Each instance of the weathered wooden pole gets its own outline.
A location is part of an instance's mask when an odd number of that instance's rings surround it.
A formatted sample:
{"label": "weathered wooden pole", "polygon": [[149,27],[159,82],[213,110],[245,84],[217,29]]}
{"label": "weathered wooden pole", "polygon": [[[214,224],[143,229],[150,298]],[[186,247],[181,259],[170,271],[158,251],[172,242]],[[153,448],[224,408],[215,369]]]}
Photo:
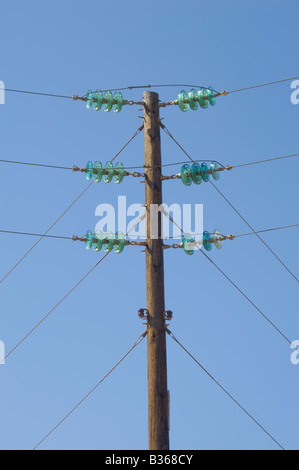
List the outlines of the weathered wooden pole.
{"label": "weathered wooden pole", "polygon": [[169,450],[169,403],[167,385],[167,369],[166,346],[164,280],[164,270],[163,241],[161,237],[161,213],[159,213],[158,239],[151,239],[151,222],[150,211],[152,205],[160,206],[162,202],[161,157],[160,125],[159,116],[159,97],[157,93],[146,91],[143,96],[144,104],[144,129],[145,151],[145,176],[147,223],[146,272],[148,327],[147,339],[148,343],[148,408],[149,430],[149,450]]}

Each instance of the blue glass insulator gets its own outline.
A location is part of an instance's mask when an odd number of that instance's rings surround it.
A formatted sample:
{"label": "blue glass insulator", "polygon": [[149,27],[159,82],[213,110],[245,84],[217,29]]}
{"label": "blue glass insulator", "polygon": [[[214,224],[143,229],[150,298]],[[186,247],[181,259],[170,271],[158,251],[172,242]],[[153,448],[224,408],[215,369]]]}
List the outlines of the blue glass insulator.
{"label": "blue glass insulator", "polygon": [[194,89],[192,89],[188,94],[190,108],[193,110],[198,110],[199,106],[198,96],[196,90]]}
{"label": "blue glass insulator", "polygon": [[202,183],[201,168],[201,166],[197,163],[193,163],[192,167],[191,168],[191,176],[194,183],[198,185]]}
{"label": "blue glass insulator", "polygon": [[104,175],[104,179],[105,183],[110,183],[112,180],[114,171],[113,164],[113,163],[109,161],[105,165],[105,170],[109,171],[108,172],[108,174]]}
{"label": "blue glass insulator", "polygon": [[203,243],[204,247],[207,251],[211,251],[212,249],[212,245],[210,241],[211,240],[211,236],[209,232],[205,231],[203,234]]}
{"label": "blue glass insulator", "polygon": [[189,234],[185,234],[183,238],[183,248],[186,254],[189,255],[193,255],[195,250],[195,239]]}
{"label": "blue glass insulator", "polygon": [[100,231],[96,231],[96,235],[94,239],[94,245],[93,245],[95,253],[96,252],[100,252],[102,248],[103,244],[103,233]]}
{"label": "blue glass insulator", "polygon": [[186,164],[182,166],[181,171],[181,178],[184,185],[189,186],[192,184],[191,169],[189,165],[187,164]]}
{"label": "blue glass insulator", "polygon": [[106,253],[110,253],[113,249],[114,245],[114,234],[113,234],[110,232],[109,232],[104,235],[104,249]]}
{"label": "blue glass insulator", "polygon": [[91,250],[91,249],[93,245],[93,233],[89,230],[88,232],[87,230],[86,237],[86,248],[87,250]]}
{"label": "blue glass insulator", "polygon": [[125,170],[124,169],[124,165],[122,163],[118,162],[115,166],[115,170],[119,171],[117,175],[114,175],[114,180],[116,184],[120,184],[123,181],[124,177]]}
{"label": "blue glass insulator", "polygon": [[208,165],[205,162],[201,164],[201,175],[204,182],[208,182],[210,178],[210,176],[207,172],[209,169]]}
{"label": "blue glass insulator", "polygon": [[93,105],[93,93],[90,89],[87,93],[86,97],[87,99],[86,103],[86,107],[87,109],[91,109]]}
{"label": "blue glass insulator", "polygon": [[90,161],[89,161],[86,166],[87,171],[86,174],[86,180],[89,181],[92,179],[93,175],[93,163]]}
{"label": "blue glass insulator", "polygon": [[215,230],[214,232],[213,241],[214,239],[214,244],[217,249],[221,249],[223,245],[223,237],[220,232],[219,230]]}
{"label": "blue glass insulator", "polygon": [[97,161],[96,161],[94,165],[94,170],[96,170],[96,173],[93,174],[94,181],[97,183],[98,183],[102,180],[103,172],[103,167],[101,162]]}
{"label": "blue glass insulator", "polygon": [[203,109],[207,109],[209,104],[208,95],[208,93],[206,89],[201,88],[198,92],[198,96],[199,104]]}
{"label": "blue glass insulator", "polygon": [[105,112],[110,112],[112,110],[113,104],[113,95],[111,91],[105,93],[104,98],[106,101],[103,106]]}
{"label": "blue glass insulator", "polygon": [[188,95],[185,90],[182,90],[178,95],[178,104],[181,110],[181,111],[186,112],[188,111],[190,107],[189,103],[189,99]]}
{"label": "blue glass insulator", "polygon": [[208,100],[211,106],[215,106],[216,103],[215,92],[212,87],[210,87],[206,90],[207,92]]}
{"label": "blue glass insulator", "polygon": [[103,93],[99,90],[97,90],[94,95],[95,101],[93,102],[93,106],[95,111],[99,111],[101,109],[103,102]]}
{"label": "blue glass insulator", "polygon": [[212,175],[215,180],[219,180],[220,178],[219,166],[217,162],[212,162],[211,165],[211,169],[210,167],[212,174]]}
{"label": "blue glass insulator", "polygon": [[114,244],[114,249],[115,253],[119,254],[123,252],[125,245],[125,235],[121,232],[117,232],[115,236],[115,238],[119,243],[115,245]]}
{"label": "blue glass insulator", "polygon": [[119,113],[122,109],[123,105],[123,96],[121,92],[116,92],[114,95],[114,100],[118,102],[114,104],[113,105],[113,109],[115,113]]}

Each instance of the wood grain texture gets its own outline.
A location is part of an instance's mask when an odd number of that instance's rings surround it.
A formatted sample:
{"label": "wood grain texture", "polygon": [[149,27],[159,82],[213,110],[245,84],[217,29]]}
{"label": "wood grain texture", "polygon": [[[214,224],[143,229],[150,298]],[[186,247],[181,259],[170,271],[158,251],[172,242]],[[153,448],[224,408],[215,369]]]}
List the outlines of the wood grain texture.
{"label": "wood grain texture", "polygon": [[169,419],[167,381],[167,366],[165,320],[164,272],[163,243],[161,236],[161,219],[159,226],[159,239],[150,239],[151,228],[150,209],[152,204],[162,205],[161,158],[160,126],[159,117],[159,94],[152,92],[145,92],[143,96],[144,102],[144,129],[145,151],[145,167],[151,167],[145,169],[146,206],[147,210],[147,233],[146,266],[147,305],[148,313],[148,401],[149,423],[149,450],[169,450],[169,432],[168,425]]}

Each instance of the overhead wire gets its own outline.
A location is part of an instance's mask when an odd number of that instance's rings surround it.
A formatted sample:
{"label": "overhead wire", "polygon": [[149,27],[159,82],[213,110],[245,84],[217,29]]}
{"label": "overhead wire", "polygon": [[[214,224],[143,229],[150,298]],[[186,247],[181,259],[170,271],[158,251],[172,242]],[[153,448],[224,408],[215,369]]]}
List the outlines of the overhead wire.
{"label": "overhead wire", "polygon": [[[54,169],[60,169],[65,170],[74,171],[74,167],[68,167],[55,165],[36,163],[29,162],[19,161],[6,160],[0,159],[0,163],[13,164],[30,166]],[[295,154],[293,154],[282,156],[256,161],[233,165],[229,165],[230,169],[245,167],[253,165],[271,162],[278,160],[297,157],[299,156],[299,152]],[[188,161],[181,161],[163,164],[158,166],[162,168],[181,165],[189,163],[189,161],[196,162],[215,162],[219,164],[222,168],[226,168],[224,164],[214,159],[191,159],[191,156]],[[144,165],[138,165],[134,166],[125,166],[123,170],[146,169],[156,168]],[[175,142],[179,145],[177,141]]]}
{"label": "overhead wire", "polygon": [[239,292],[255,309],[282,337],[285,341],[287,341],[290,346],[299,351],[299,350],[287,336],[270,320],[268,316],[264,314],[262,310],[238,287],[232,280],[229,276],[227,276],[221,268],[202,250],[199,250],[220,273],[236,288]]}
{"label": "overhead wire", "polygon": [[[265,233],[287,229],[299,227],[299,224],[294,224],[292,225],[282,226],[278,227],[261,230],[254,232],[245,233],[234,235],[232,235],[232,239],[254,235],[257,233]],[[7,230],[1,230],[0,228],[0,233],[7,234],[26,236],[40,237],[44,235],[41,234],[34,233],[28,232],[15,231]],[[74,240],[72,236],[50,235],[45,235],[44,238],[56,239],[60,239],[64,240],[73,241]],[[131,238],[139,238],[143,239],[147,238],[146,235],[130,235]],[[179,239],[179,236],[170,236],[162,238],[165,240],[170,239]],[[201,233],[193,233],[193,235],[200,235],[204,235]],[[170,220],[174,223],[176,221]]]}
{"label": "overhead wire", "polygon": [[281,230],[298,227],[299,225],[299,224],[294,224],[292,225],[284,226],[273,228],[261,230],[253,232],[243,234],[235,235],[234,234],[234,238],[242,237],[252,235],[259,233],[264,233]]}
{"label": "overhead wire", "polygon": [[42,437],[44,438],[39,441],[39,443],[32,449],[35,450],[59,427],[70,417],[70,415],[74,413],[79,407],[104,381],[104,380],[108,378],[111,374],[128,356],[142,341],[147,335],[147,329],[138,339],[125,355],[118,361],[115,365],[87,394],[67,413],[62,420],[60,420],[58,424],[48,432],[46,436]]}
{"label": "overhead wire", "polygon": [[12,164],[13,164],[38,167],[55,169],[72,170],[72,168],[70,167],[66,167],[54,165],[45,164],[37,163],[25,162],[6,160],[0,160],[1,163]]}
{"label": "overhead wire", "polygon": [[41,237],[55,239],[72,240],[72,237],[65,236],[51,235],[45,235],[27,232],[13,231],[4,230],[0,230],[0,233],[16,235],[29,236],[37,237]]}
{"label": "overhead wire", "polygon": [[297,77],[293,77],[275,81],[259,84],[243,88],[233,90],[226,92],[229,94],[241,92],[259,88],[269,86],[286,82],[291,81],[295,81],[293,80],[299,79],[298,75]]}
{"label": "overhead wire", "polygon": [[210,182],[210,183],[221,196],[229,205],[244,222],[255,234],[264,245],[270,252],[278,261],[289,273],[299,284],[299,280],[296,276],[281,259],[270,247],[259,234],[253,228],[249,223],[236,208],[224,195],[215,184],[211,181]]}
{"label": "overhead wire", "polygon": [[279,446],[281,450],[286,450],[278,441],[278,440],[274,438],[272,434],[265,429],[245,408],[227,391],[227,389],[222,386],[218,380],[216,380],[214,376],[210,374],[204,366],[191,354],[173,334],[167,327],[166,331],[171,338],[184,350],[187,354],[201,369],[228,397],[256,424],[271,440]]}
{"label": "overhead wire", "polygon": [[[203,85],[181,84],[148,84],[146,85],[135,85],[123,87],[106,89],[102,92],[115,91],[120,91],[142,89],[156,88],[179,87],[202,88],[204,89],[208,87],[202,86]],[[58,98],[67,99],[73,99],[73,96],[67,95],[56,94],[33,91],[29,91],[17,89],[4,88],[0,88],[1,91],[11,92],[24,94],[41,96]],[[231,90],[225,93],[230,94],[251,90],[258,88],[295,80],[299,78],[298,76],[275,81],[264,83],[242,88]]]}
{"label": "overhead wire", "polygon": [[[16,268],[32,251],[50,231],[64,216],[75,204],[88,190],[94,183],[94,181],[92,181],[76,198],[66,209],[55,221],[45,232],[36,242],[19,260],[9,271],[0,281],[0,285]],[[137,130],[134,134],[110,161],[113,162],[119,155],[132,141],[142,130],[145,124],[142,124]]]}
{"label": "overhead wire", "polygon": [[[53,308],[33,327],[0,361],[0,363],[4,362],[31,334],[59,307],[70,295],[72,293],[79,287],[82,283],[100,264],[107,257],[109,253],[106,253],[83,277],[77,282]],[[146,212],[141,216],[140,216],[134,225],[130,229],[126,234],[126,236],[138,226],[146,216]]]}
{"label": "overhead wire", "polygon": [[[224,195],[214,183],[210,179],[210,183],[214,188],[223,198],[251,230],[252,230],[264,245],[279,262],[289,273],[298,283],[299,279],[295,275],[278,256],[269,246],[263,239],[253,228],[245,218],[241,214],[236,208]],[[194,163],[194,161],[190,155],[186,151],[173,136],[164,124],[160,122],[161,127],[164,131],[179,147],[188,158]]]}
{"label": "overhead wire", "polygon": [[253,165],[271,162],[283,159],[291,158],[299,156],[299,153],[295,153],[297,154],[292,154],[283,156],[275,157],[258,161],[245,163],[242,164],[232,165],[232,168],[239,168],[248,166]]}
{"label": "overhead wire", "polygon": [[[0,160],[0,163],[5,163],[19,165],[35,166],[36,167],[57,169],[60,170],[65,170],[74,171],[74,167],[69,167],[54,165],[49,165],[41,163],[22,162],[11,160]],[[262,163],[266,163],[287,158],[291,158],[298,157],[299,153],[295,153],[290,155],[285,155],[278,157],[269,158],[265,160],[260,160],[252,162],[242,163],[234,165],[230,165],[230,169],[239,168]],[[158,166],[162,168],[173,166],[183,165],[190,162],[189,160],[196,163],[199,162],[215,162],[219,164],[223,169],[226,166],[216,160],[209,160],[205,158],[197,159],[195,160],[190,158],[190,159],[186,161],[167,163]],[[144,165],[138,165],[134,166],[128,166],[124,167],[124,170],[151,169],[156,167],[151,167]]]}
{"label": "overhead wire", "polygon": [[[214,265],[214,266],[239,292],[257,311],[283,338],[283,339],[287,341],[290,346],[294,349],[299,351],[299,350],[287,336],[273,323],[251,299],[236,285],[212,259],[201,249],[198,250]],[[167,215],[172,222],[174,221],[173,220],[169,213],[164,209],[163,211],[165,215]],[[180,229],[182,233],[184,233],[183,229],[178,225],[176,224],[179,229]]]}
{"label": "overhead wire", "polygon": [[94,182],[92,181],[77,197],[64,211],[35,243],[18,261],[7,273],[0,281],[0,285],[5,279],[9,278],[8,277],[21,263],[34,249],[50,231],[64,216],[75,204],[86,192],[91,187]]}
{"label": "overhead wire", "polygon": [[24,94],[41,96],[48,97],[60,98],[65,99],[73,99],[73,97],[72,96],[68,96],[56,94],[46,93],[33,91],[29,91],[14,89],[4,88],[0,88],[1,91],[17,93]]}
{"label": "overhead wire", "polygon": [[85,275],[81,278],[79,282],[74,285],[71,290],[70,289],[61,300],[45,315],[27,334],[8,352],[2,360],[1,362],[4,361],[18,348],[50,315],[68,298],[70,294],[74,292],[79,285],[91,274],[108,255],[108,253],[106,253]]}

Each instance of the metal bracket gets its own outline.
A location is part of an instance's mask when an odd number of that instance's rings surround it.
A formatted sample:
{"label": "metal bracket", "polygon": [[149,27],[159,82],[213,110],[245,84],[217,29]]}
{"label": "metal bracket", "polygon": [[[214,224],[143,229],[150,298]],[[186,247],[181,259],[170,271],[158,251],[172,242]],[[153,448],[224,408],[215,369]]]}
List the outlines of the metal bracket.
{"label": "metal bracket", "polygon": [[143,319],[147,318],[148,314],[149,313],[147,309],[139,309],[138,312],[138,316],[142,319]]}
{"label": "metal bracket", "polygon": [[165,316],[165,320],[170,321],[172,320],[173,316],[173,312],[169,310],[170,311],[166,311],[164,312]]}
{"label": "metal bracket", "polygon": [[[149,317],[148,316],[149,313],[147,309],[142,308],[138,310],[138,315],[141,319],[145,319]],[[171,321],[173,317],[173,312],[169,310],[164,312],[164,317],[166,321]]]}

